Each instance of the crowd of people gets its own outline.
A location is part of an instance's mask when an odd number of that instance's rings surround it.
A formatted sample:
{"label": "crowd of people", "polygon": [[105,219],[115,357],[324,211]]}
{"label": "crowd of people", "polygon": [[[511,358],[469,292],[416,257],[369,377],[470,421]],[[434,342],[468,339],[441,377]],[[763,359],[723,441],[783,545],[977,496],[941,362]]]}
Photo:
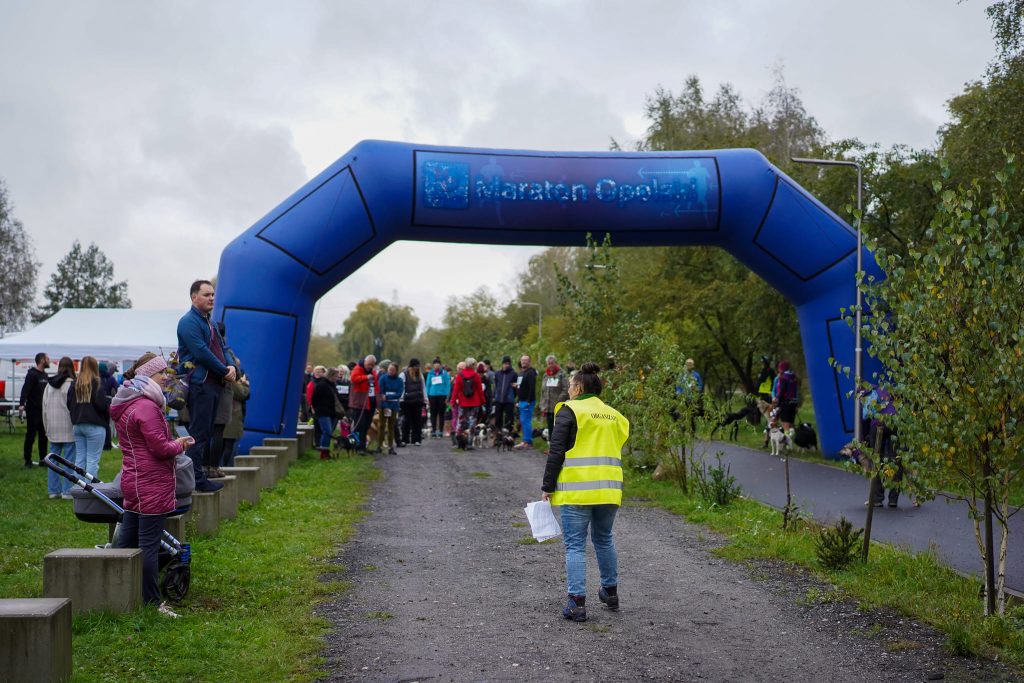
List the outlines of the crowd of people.
{"label": "crowd of people", "polygon": [[400,361],[389,359],[379,360],[373,354],[339,367],[307,366],[303,381],[301,420],[313,422],[322,458],[329,458],[333,444],[346,443],[359,453],[378,452],[397,453],[396,448],[420,445],[425,438],[452,438],[456,444],[471,450],[474,446],[472,436],[480,425],[486,425],[493,433],[518,438],[517,450],[534,447],[534,420],[538,406],[548,434],[553,427],[555,407],[568,399],[569,380],[576,369],[571,360],[563,370],[554,354],[546,357],[543,377],[532,365],[531,356],[523,354],[514,369],[511,356],[505,355],[496,370],[489,359],[478,360],[471,356],[457,362],[454,368],[436,356],[425,369],[418,358],[411,358],[404,366]]}

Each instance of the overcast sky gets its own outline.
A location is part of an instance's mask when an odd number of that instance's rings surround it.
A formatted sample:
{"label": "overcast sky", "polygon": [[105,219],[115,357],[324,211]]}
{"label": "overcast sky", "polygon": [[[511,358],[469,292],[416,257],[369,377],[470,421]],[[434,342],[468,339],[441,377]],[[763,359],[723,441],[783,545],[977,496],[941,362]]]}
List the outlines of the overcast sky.
{"label": "overcast sky", "polygon": [[[739,1],[677,1],[393,2],[119,2],[0,0],[0,174],[42,260],[39,291],[74,239],[96,243],[113,261],[137,308],[185,308],[189,281],[215,273],[222,247],[360,140],[374,138],[436,144],[560,150],[607,150],[610,139],[631,141],[644,134],[643,99],[660,85],[677,90],[689,73],[699,75],[709,91],[728,81],[753,104],[772,86],[772,66],[782,63],[788,84],[799,87],[807,109],[833,138],[856,137],[869,142],[931,146],[945,117],[944,102],[982,72],[993,51],[983,0]],[[401,243],[392,246],[321,300],[314,326],[320,331],[337,331],[355,302],[372,296],[413,306],[424,325],[439,322],[446,298],[487,284],[498,293],[510,291],[516,274],[536,248]],[[425,255],[458,256],[459,269],[426,278]]]}

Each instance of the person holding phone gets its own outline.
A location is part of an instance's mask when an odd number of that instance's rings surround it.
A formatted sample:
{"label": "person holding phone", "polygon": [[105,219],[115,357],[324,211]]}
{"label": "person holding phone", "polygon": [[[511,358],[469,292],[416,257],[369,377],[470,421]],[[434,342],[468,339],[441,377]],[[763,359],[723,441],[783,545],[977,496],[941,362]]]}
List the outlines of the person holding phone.
{"label": "person holding phone", "polygon": [[117,548],[140,548],[143,552],[142,592],[145,604],[157,605],[160,612],[173,617],[179,616],[161,602],[158,584],[160,541],[164,530],[165,516],[176,509],[175,457],[195,443],[191,436],[171,437],[164,415],[165,402],[163,388],[173,377],[167,371],[167,365],[163,358],[153,353],[145,353],[124,376],[125,380],[112,401],[110,410],[123,454],[123,469],[121,474],[124,514],[119,534],[114,544]]}

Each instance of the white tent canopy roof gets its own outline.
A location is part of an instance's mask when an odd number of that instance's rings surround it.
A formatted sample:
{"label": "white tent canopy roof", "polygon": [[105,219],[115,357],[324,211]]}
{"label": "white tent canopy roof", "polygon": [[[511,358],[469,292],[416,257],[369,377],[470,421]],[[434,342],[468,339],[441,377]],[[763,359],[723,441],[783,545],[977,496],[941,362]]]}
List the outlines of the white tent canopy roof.
{"label": "white tent canopy roof", "polygon": [[177,349],[177,323],[184,311],[121,309],[63,309],[30,330],[0,338],[0,360],[31,360],[39,352],[46,352],[53,362],[63,356],[80,359],[88,354],[102,360],[120,361],[137,358],[148,351],[167,356]]}

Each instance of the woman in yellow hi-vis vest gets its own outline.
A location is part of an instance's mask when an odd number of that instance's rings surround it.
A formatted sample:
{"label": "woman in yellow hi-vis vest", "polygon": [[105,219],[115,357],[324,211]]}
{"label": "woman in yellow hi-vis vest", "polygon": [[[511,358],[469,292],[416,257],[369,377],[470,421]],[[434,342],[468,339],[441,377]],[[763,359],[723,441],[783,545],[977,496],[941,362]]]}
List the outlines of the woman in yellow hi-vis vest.
{"label": "woman in yellow hi-vis vest", "polygon": [[568,602],[562,613],[565,618],[579,622],[586,621],[585,596],[585,546],[589,526],[601,577],[599,600],[612,610],[619,608],[617,558],[612,532],[616,514],[621,503],[623,480],[620,454],[630,432],[627,419],[599,399],[602,387],[597,364],[585,363],[569,382],[569,401],[556,406],[554,426],[550,434],[549,451],[542,488],[543,498],[560,507],[566,554],[566,569],[568,584]]}

